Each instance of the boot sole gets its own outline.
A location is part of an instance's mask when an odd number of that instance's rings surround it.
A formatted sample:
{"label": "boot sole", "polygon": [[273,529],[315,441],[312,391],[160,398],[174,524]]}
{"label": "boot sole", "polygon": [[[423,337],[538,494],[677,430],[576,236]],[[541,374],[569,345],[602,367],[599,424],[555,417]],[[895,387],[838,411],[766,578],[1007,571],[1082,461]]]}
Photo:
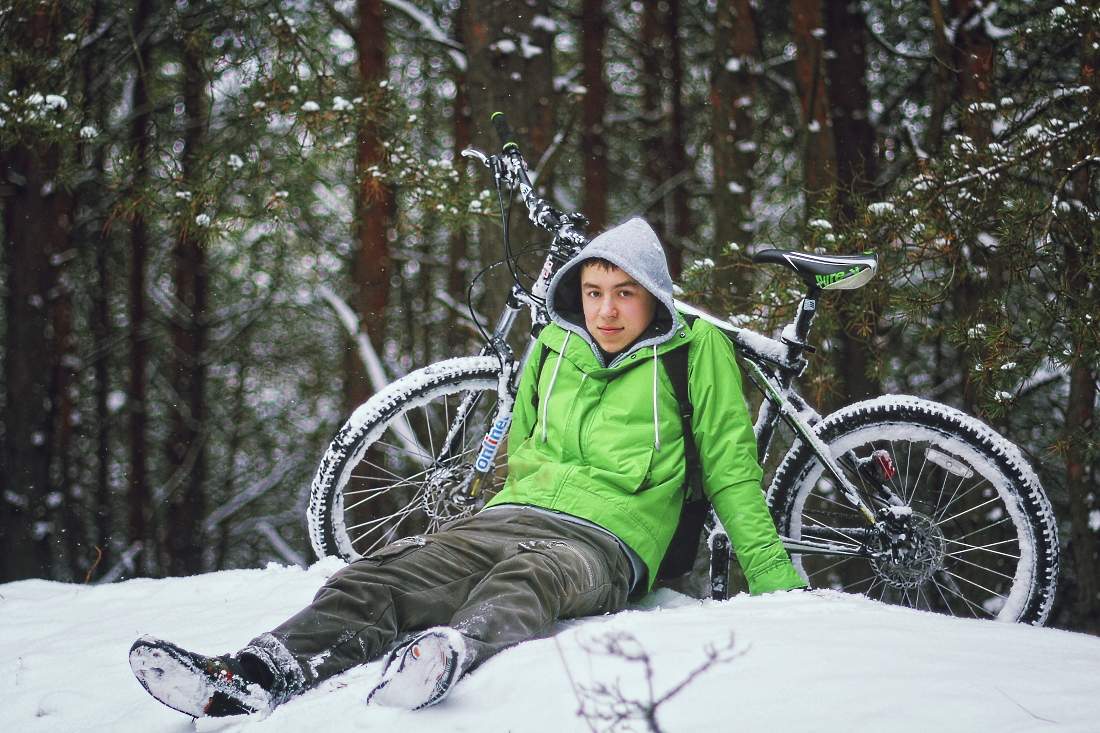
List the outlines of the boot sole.
{"label": "boot sole", "polygon": [[131,649],[129,659],[131,668],[138,681],[152,697],[168,707],[196,718],[202,717],[215,691],[212,685],[205,681],[201,671],[187,660],[178,658],[162,648],[138,643]]}

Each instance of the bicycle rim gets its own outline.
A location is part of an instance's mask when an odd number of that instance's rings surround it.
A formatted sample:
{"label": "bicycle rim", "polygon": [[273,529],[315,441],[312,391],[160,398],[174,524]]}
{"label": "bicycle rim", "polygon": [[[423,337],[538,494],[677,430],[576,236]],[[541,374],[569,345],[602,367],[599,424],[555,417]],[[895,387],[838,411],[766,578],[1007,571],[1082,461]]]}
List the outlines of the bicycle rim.
{"label": "bicycle rim", "polygon": [[[928,426],[911,423],[871,423],[858,427],[828,442],[834,455],[850,451],[860,458],[868,458],[876,450],[886,450],[898,472],[887,484],[912,512],[915,552],[903,561],[859,557],[806,555],[794,558],[812,585],[859,593],[884,602],[963,617],[1016,620],[1028,609],[1037,574],[1034,530],[1011,478],[998,464],[994,457],[964,438]],[[793,539],[819,539],[857,547],[869,543],[855,532],[866,525],[814,459],[798,483],[786,514],[786,530]],[[868,497],[873,492],[854,471],[850,476]]]}

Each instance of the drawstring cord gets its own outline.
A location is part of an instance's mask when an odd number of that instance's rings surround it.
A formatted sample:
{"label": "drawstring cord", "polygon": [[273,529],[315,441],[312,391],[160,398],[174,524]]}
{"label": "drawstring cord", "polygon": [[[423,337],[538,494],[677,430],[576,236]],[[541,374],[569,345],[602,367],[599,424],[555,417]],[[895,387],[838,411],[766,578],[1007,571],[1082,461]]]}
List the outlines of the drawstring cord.
{"label": "drawstring cord", "polygon": [[547,417],[549,400],[561,366],[562,358],[571,335],[571,331],[566,331],[566,335],[562,346],[559,352],[548,390],[544,399],[542,409],[543,413],[542,428],[542,442],[547,442]]}
{"label": "drawstring cord", "polygon": [[653,346],[653,412],[654,434],[654,447],[656,451],[660,450],[658,415],[658,396],[657,392],[658,382],[658,369],[657,346],[655,343]]}

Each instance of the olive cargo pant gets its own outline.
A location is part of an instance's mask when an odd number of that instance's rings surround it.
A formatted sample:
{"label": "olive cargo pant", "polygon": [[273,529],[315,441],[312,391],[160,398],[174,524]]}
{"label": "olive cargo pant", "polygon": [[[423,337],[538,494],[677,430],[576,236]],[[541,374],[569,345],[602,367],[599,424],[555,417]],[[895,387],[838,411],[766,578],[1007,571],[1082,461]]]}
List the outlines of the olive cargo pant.
{"label": "olive cargo pant", "polygon": [[316,685],[322,680],[380,656],[403,633],[439,625],[452,626],[466,637],[470,666],[475,666],[500,650],[544,632],[556,619],[618,611],[624,607],[629,590],[631,564],[614,538],[601,531],[521,507],[506,506],[451,523],[435,534],[402,539],[336,572],[319,591],[310,605],[269,633],[256,638],[245,650],[269,657],[288,680],[288,694]]}

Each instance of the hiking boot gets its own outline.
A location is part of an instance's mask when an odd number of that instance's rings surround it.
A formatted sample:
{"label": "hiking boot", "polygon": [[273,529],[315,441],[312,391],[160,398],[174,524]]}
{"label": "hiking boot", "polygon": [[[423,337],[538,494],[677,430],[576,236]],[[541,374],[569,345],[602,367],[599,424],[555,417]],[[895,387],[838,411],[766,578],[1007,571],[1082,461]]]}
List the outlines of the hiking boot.
{"label": "hiking boot", "polygon": [[367,696],[366,703],[415,710],[434,705],[446,697],[465,670],[466,656],[466,642],[459,632],[449,627],[436,627],[421,633],[407,644],[388,654],[380,680]]}
{"label": "hiking boot", "polygon": [[225,655],[210,657],[188,651],[168,642],[144,635],[132,645],[129,655],[130,666],[135,676],[149,694],[165,705],[193,717],[219,717],[271,711],[273,704],[270,688],[275,674],[256,656]]}

